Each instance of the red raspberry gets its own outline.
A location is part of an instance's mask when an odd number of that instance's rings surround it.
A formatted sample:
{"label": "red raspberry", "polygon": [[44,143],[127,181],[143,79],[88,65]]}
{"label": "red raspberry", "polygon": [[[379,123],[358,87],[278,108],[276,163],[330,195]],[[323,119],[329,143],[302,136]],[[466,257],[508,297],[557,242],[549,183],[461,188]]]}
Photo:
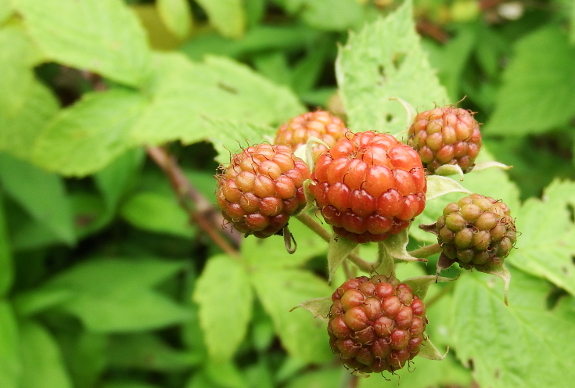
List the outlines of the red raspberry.
{"label": "red raspberry", "polygon": [[361,277],[351,279],[342,284],[332,295],[332,304],[329,315],[328,331],[331,349],[339,355],[343,363],[354,370],[367,373],[387,371],[392,372],[401,368],[418,354],[424,339],[424,331],[427,324],[425,305],[409,286],[392,277],[378,275],[371,278]]}
{"label": "red raspberry", "polygon": [[303,161],[295,156],[289,147],[282,145],[259,144],[248,148],[239,153],[232,156],[230,164],[226,167],[219,166],[223,173],[216,175],[218,186],[216,194],[218,204],[225,219],[231,222],[237,230],[248,235],[252,234],[261,239],[275,234],[287,225],[290,215],[300,210],[305,204],[305,200],[302,183],[309,177],[309,169]]}
{"label": "red raspberry", "polygon": [[459,165],[464,173],[470,172],[474,166],[474,162],[482,145],[478,122],[473,117],[473,113],[464,109],[449,106],[441,108],[437,108],[419,113],[416,117],[408,132],[408,144],[416,150],[428,172],[432,175],[441,165]]}
{"label": "red raspberry", "polygon": [[398,141],[392,135],[370,132],[362,132],[338,141],[330,150],[320,156],[311,177],[312,181],[310,189],[326,221],[333,226],[334,232],[338,235],[359,243],[371,241],[383,241],[391,234],[396,234],[408,227],[411,220],[423,211],[425,204],[426,182],[424,171],[420,158],[412,148]]}
{"label": "red raspberry", "polygon": [[[321,140],[331,147],[340,139],[345,137],[348,130],[342,120],[326,111],[316,111],[314,112],[309,112],[293,118],[288,122],[279,128],[275,137],[274,144],[282,144],[290,146],[294,151],[300,146],[305,144],[310,137],[315,137]],[[314,158],[316,161],[318,156],[327,150],[326,147],[320,144],[313,145],[314,151]]]}

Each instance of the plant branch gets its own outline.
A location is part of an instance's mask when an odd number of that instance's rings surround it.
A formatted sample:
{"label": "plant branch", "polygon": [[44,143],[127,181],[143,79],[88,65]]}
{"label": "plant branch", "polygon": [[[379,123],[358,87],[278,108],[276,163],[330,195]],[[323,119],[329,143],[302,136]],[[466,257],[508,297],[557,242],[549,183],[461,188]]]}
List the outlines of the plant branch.
{"label": "plant branch", "polygon": [[[226,225],[223,218],[219,212],[216,212],[211,203],[194,187],[172,156],[162,147],[146,147],[147,154],[163,171],[169,179],[173,190],[178,198],[181,206],[189,215],[191,220],[198,224],[223,251],[233,257],[239,257],[237,249],[242,238],[238,232],[234,233],[232,228]],[[230,240],[234,242],[235,247],[228,242],[217,229],[219,225],[223,225],[222,230]]]}

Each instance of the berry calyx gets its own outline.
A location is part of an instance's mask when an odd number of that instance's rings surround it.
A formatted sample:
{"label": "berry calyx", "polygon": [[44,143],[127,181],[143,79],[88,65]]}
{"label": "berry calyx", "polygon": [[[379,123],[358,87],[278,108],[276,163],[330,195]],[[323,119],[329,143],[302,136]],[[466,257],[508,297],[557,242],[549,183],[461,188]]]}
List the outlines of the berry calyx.
{"label": "berry calyx", "polygon": [[504,261],[516,243],[517,235],[514,220],[511,216],[509,207],[503,202],[478,194],[473,194],[461,199],[456,203],[450,203],[444,209],[435,226],[438,242],[442,249],[441,266],[445,268],[456,262],[463,268],[468,269],[475,268],[482,271],[488,271],[502,266]]}
{"label": "berry calyx", "polygon": [[[273,144],[281,144],[290,146],[294,151],[299,147],[305,144],[310,138],[314,137],[324,142],[330,147],[334,145],[338,140],[344,138],[348,130],[342,120],[326,111],[319,111],[310,112],[297,116],[281,126],[278,130]],[[313,145],[313,151],[315,161],[319,155],[328,149],[322,144],[318,143]]]}
{"label": "berry calyx", "polygon": [[409,286],[392,276],[377,275],[370,278],[364,276],[346,280],[332,295],[332,304],[329,315],[328,331],[331,349],[339,355],[343,364],[355,371],[367,373],[387,371],[393,372],[404,367],[406,363],[417,355],[424,340],[424,333],[427,323],[425,305]]}
{"label": "berry calyx", "polygon": [[383,241],[392,234],[397,234],[409,226],[411,220],[422,212],[425,206],[426,180],[423,166],[417,153],[410,147],[398,141],[391,135],[368,131],[351,135],[347,138],[341,139],[328,151],[319,156],[315,169],[311,176],[312,182],[310,190],[326,222],[332,225],[335,233],[340,236],[359,243],[371,241]]}
{"label": "berry calyx", "polygon": [[290,216],[303,208],[305,204],[305,199],[303,191],[303,183],[309,176],[309,170],[306,164],[294,155],[290,147],[282,145],[259,144],[246,148],[241,152],[232,156],[229,166],[219,166],[222,172],[215,176],[218,182],[216,194],[217,202],[225,219],[232,223],[235,229],[247,235],[252,234],[257,237],[264,238],[277,233],[287,225]]}
{"label": "berry calyx", "polygon": [[429,174],[434,174],[437,169],[444,165],[458,165],[465,174],[473,170],[474,164],[482,145],[479,123],[473,117],[473,113],[467,110],[450,106],[425,111],[417,114],[408,132],[408,145],[414,148],[418,153]]}

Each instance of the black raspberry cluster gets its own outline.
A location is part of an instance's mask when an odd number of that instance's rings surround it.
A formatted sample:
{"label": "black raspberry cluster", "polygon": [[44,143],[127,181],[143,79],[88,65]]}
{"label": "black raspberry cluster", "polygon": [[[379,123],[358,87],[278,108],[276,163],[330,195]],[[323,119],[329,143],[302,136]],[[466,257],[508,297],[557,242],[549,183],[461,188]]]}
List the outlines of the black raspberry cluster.
{"label": "black raspberry cluster", "polygon": [[[406,145],[391,135],[372,131],[352,133],[339,118],[325,111],[308,112],[292,119],[278,129],[273,144],[262,143],[247,148],[232,156],[229,164],[220,167],[216,197],[224,217],[241,233],[263,238],[282,233],[289,220],[306,206],[305,181],[309,182],[307,198],[320,212],[325,222],[331,225],[336,236],[356,243],[381,242],[405,230],[424,209],[426,204],[427,176],[441,172],[441,166],[457,166],[464,174],[472,171],[481,146],[479,125],[470,111],[448,106],[418,113],[409,129]],[[398,370],[418,354],[425,339],[424,331],[427,324],[424,304],[408,285],[391,276],[378,275],[370,278],[363,276],[346,280],[333,294],[328,327],[331,348],[348,368],[365,373]],[[499,269],[517,240],[514,221],[507,206],[503,202],[475,194],[446,207],[436,223],[421,228],[436,234],[442,252],[438,261],[438,272],[456,262],[464,269],[474,268],[487,272]],[[311,171],[306,163],[294,154],[298,147],[309,147]]]}

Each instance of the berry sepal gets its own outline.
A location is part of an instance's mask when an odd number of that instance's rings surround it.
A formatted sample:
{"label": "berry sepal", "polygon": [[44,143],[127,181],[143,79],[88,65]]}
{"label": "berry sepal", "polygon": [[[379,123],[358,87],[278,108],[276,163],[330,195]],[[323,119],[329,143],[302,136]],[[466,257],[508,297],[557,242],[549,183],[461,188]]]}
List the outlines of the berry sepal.
{"label": "berry sepal", "polygon": [[395,259],[399,260],[417,262],[427,262],[426,258],[420,258],[412,256],[407,250],[407,246],[409,241],[408,233],[408,229],[405,229],[398,234],[390,236],[389,238],[381,243],[387,251],[387,253]]}
{"label": "berry sepal", "polygon": [[418,356],[431,360],[435,360],[439,361],[444,359],[449,351],[449,348],[442,354],[436,346],[432,342],[429,338],[425,332],[424,334],[426,338],[422,344]]}
{"label": "berry sepal", "polygon": [[[357,247],[358,243],[345,238],[341,238],[334,235],[331,239],[329,243],[327,255],[328,267],[328,272],[329,276],[328,281],[330,285],[337,268],[343,263],[343,262],[352,251]],[[373,269],[373,268],[369,269],[363,269],[370,273]]]}
{"label": "berry sepal", "polygon": [[449,282],[454,281],[458,279],[458,277],[454,278],[443,277],[435,275],[425,275],[423,276],[414,277],[403,280],[403,284],[404,283],[410,286],[414,294],[416,294],[423,300],[427,293],[428,289],[430,285],[439,282]]}
{"label": "berry sepal", "polygon": [[[458,175],[461,180],[465,179],[463,177],[465,173],[459,165],[443,165],[439,167],[435,170],[434,174],[440,176],[445,176]],[[508,170],[514,167],[510,166],[494,161],[483,161],[475,163],[472,169],[474,171],[478,171],[485,170],[491,168],[499,168],[504,170]]]}
{"label": "berry sepal", "polygon": [[331,296],[327,296],[325,297],[320,297],[307,300],[299,304],[291,309],[290,312],[300,307],[303,308],[313,314],[315,319],[317,318],[327,323],[329,322],[329,315],[330,309],[333,303]]}

